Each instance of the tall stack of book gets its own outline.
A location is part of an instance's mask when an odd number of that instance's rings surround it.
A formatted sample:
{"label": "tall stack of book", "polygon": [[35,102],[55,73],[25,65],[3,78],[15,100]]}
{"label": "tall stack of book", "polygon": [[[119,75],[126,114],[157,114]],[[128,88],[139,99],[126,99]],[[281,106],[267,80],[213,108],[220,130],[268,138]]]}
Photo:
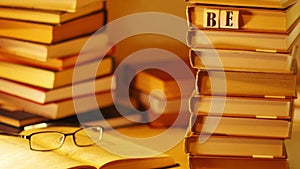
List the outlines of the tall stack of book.
{"label": "tall stack of book", "polygon": [[269,1],[262,0],[256,1],[245,1],[239,0],[235,1],[215,0],[187,0],[187,17],[189,29],[187,40],[190,47],[190,62],[192,67],[197,69],[195,94],[190,99],[190,123],[189,132],[185,140],[185,150],[188,155],[191,168],[204,169],[214,168],[225,169],[247,169],[254,168],[264,169],[269,168],[288,169],[288,158],[284,142],[291,137],[291,128],[293,120],[293,107],[296,96],[296,58],[299,54],[298,48],[300,36],[300,1],[281,1],[277,0]]}
{"label": "tall stack of book", "polygon": [[[105,1],[101,0],[78,0],[58,1],[46,0],[40,1],[30,0],[26,1],[13,0],[0,2],[0,92],[0,99],[18,108],[18,117],[26,116],[25,112],[44,117],[48,119],[59,119],[73,115],[80,112],[85,112],[102,107],[107,107],[113,105],[111,87],[113,78],[112,74],[114,67],[113,50],[107,53],[104,49],[110,46],[108,35],[105,30],[96,34],[93,34],[105,24],[106,20],[106,12]],[[4,113],[5,107],[2,106],[3,111],[1,111],[0,122],[12,125],[8,119],[14,118],[14,116],[7,117]],[[81,50],[92,35],[98,41],[87,48],[83,53]],[[75,110],[73,103],[74,96],[83,105]],[[97,106],[88,103],[89,99],[95,96],[98,104]],[[86,72],[86,74],[75,78],[73,74],[75,70],[81,72]],[[92,67],[98,67],[95,74],[89,73],[87,70]],[[71,93],[74,87],[81,90],[79,92]],[[95,81],[94,90],[88,85]],[[19,124],[14,127],[21,127],[26,124]],[[80,63],[76,61],[80,57]],[[97,65],[102,58],[101,64]],[[8,115],[13,115],[11,111]]]}

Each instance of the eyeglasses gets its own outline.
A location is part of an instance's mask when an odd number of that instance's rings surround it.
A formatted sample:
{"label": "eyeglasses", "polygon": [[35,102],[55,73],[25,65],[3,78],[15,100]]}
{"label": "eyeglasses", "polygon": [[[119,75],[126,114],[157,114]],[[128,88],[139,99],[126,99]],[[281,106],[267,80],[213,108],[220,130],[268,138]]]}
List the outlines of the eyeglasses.
{"label": "eyeglasses", "polygon": [[85,127],[81,127],[77,130],[71,133],[65,133],[57,131],[42,131],[33,133],[29,135],[23,135],[15,133],[4,132],[0,131],[0,134],[5,135],[18,137],[23,138],[29,140],[29,145],[31,150],[38,151],[50,151],[55,150],[61,148],[64,143],[67,136],[72,136],[74,142],[76,146],[81,147],[85,147],[93,145],[98,143],[101,141],[103,133],[103,128],[99,126],[83,126]]}

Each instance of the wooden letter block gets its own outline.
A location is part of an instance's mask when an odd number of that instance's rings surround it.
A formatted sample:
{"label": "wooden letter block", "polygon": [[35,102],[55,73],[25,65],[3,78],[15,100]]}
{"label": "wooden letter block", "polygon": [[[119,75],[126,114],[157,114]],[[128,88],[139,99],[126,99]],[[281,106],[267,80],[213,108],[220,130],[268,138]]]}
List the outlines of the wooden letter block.
{"label": "wooden letter block", "polygon": [[239,11],[225,10],[221,10],[220,15],[220,28],[226,28],[235,29],[239,29]]}
{"label": "wooden letter block", "polygon": [[220,13],[219,15],[220,11],[217,9],[204,9],[203,22],[204,29],[205,28],[219,28],[219,19]]}

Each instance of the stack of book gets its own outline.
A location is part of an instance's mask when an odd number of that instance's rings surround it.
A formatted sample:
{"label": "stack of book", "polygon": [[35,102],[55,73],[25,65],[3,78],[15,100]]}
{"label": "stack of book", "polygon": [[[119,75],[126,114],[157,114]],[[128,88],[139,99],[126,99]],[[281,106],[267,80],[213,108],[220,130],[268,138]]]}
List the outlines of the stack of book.
{"label": "stack of book", "polygon": [[296,96],[296,86],[297,58],[299,54],[298,48],[300,36],[300,1],[289,0],[285,1],[274,0],[270,1],[261,0],[257,1],[245,1],[239,0],[235,1],[215,0],[187,0],[187,19],[189,23],[189,28],[187,40],[190,48],[190,65],[197,70],[195,94],[190,99],[190,123],[189,132],[185,140],[185,150],[189,157],[190,167],[200,169],[216,168],[223,169],[247,169],[254,168],[264,169],[269,168],[288,169],[288,158],[285,147],[285,140],[291,137],[291,128],[293,120],[293,109]]}
{"label": "stack of book", "polygon": [[[188,105],[182,107],[182,102],[187,103],[190,96],[190,92],[182,95],[176,80],[172,76],[165,72],[161,70],[155,69],[146,69],[137,74],[133,83],[132,90],[133,88],[132,94],[138,105],[142,106],[142,110],[147,110],[149,125],[153,127],[169,127],[173,125],[178,127],[187,125],[185,125],[188,120]],[[188,79],[183,76],[180,80],[181,80],[181,84],[186,84],[187,87],[190,79]],[[176,124],[175,122],[179,115],[179,111],[180,112],[184,113],[184,116],[180,116],[180,120]]]}
{"label": "stack of book", "polygon": [[[133,105],[134,108],[145,113],[145,119],[151,127],[158,128],[164,128],[172,126],[181,127],[186,127],[189,119],[188,108],[188,101],[193,89],[189,92],[182,93],[179,88],[179,84],[183,85],[182,88],[189,88],[190,84],[194,84],[194,79],[188,78],[183,74],[175,80],[169,73],[154,67],[159,67],[162,65],[166,67],[172,67],[176,68],[179,63],[171,58],[166,57],[158,59],[154,57],[153,61],[150,57],[148,60],[135,61],[119,66],[122,73],[117,76],[117,87],[116,94],[120,104],[131,107],[129,104]],[[128,90],[123,86],[129,86],[129,92],[130,104],[127,101]],[[189,64],[183,61],[180,63]],[[147,65],[146,69],[143,67]],[[182,114],[178,115],[180,111]]]}
{"label": "stack of book", "polygon": [[[107,53],[105,49],[111,48],[108,35],[105,31],[94,33],[106,23],[106,12],[105,1],[101,0],[79,0],[57,1],[46,0],[40,2],[33,0],[23,1],[13,0],[0,2],[0,94],[0,99],[11,105],[15,106],[18,111],[17,117],[27,116],[24,112],[44,117],[39,119],[59,119],[74,115],[77,113],[85,112],[102,107],[107,107],[113,105],[112,97],[113,81],[113,77],[112,73],[114,69],[113,49]],[[7,112],[1,110],[0,122],[20,127],[26,124],[13,125],[6,120]],[[84,46],[91,36],[97,40],[95,44],[85,47],[86,51],[81,51]],[[75,110],[73,98],[76,97],[77,101],[83,104]],[[89,100],[94,97],[96,98],[98,105],[88,104]],[[89,73],[88,69],[97,67],[96,73]],[[83,72],[86,74],[74,77],[75,72]],[[72,91],[76,86],[77,92]],[[99,59],[102,59],[101,64],[99,64]],[[5,111],[5,106],[0,107]]]}

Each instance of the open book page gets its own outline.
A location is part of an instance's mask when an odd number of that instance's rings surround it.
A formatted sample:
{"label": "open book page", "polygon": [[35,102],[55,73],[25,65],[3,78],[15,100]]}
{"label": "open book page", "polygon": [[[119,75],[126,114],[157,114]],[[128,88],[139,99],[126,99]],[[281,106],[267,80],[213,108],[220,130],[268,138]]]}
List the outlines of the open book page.
{"label": "open book page", "polygon": [[[63,147],[57,151],[64,154],[77,160],[81,160],[85,162],[89,163],[98,168],[110,168],[108,169],[124,167],[137,168],[156,168],[168,166],[175,165],[174,160],[169,156],[139,145],[119,138],[112,135],[107,132],[104,132],[103,138],[100,144],[87,147],[76,147],[70,138],[66,141]],[[127,157],[121,156],[125,154],[131,154],[136,157]],[[147,157],[149,153],[152,154],[160,154],[154,157]],[[114,152],[106,151],[110,150]],[[117,149],[119,151],[113,151]],[[114,154],[117,152],[119,154]]]}
{"label": "open book page", "polygon": [[[72,158],[77,161],[82,161],[81,165],[85,165],[88,164],[102,169],[107,168],[111,169],[116,168],[122,167],[139,168],[158,168],[168,166],[175,165],[174,160],[169,156],[165,154],[153,157],[149,157],[145,158],[149,153],[154,154],[162,154],[155,151],[128,141],[123,140],[110,134],[108,132],[104,132],[103,138],[100,144],[86,147],[77,147],[74,143],[71,137],[67,137],[65,141],[63,146],[59,149],[54,151],[66,157]],[[52,127],[47,129],[60,131],[65,133],[69,133],[74,131],[79,128],[63,127]],[[117,155],[105,150],[118,150],[119,154],[133,154],[137,157],[131,158],[125,157]],[[40,131],[40,129],[34,131]]]}
{"label": "open book page", "polygon": [[6,169],[10,168],[19,169],[41,169],[41,168],[45,169],[49,168],[50,169],[57,169],[68,168],[72,167],[77,166],[87,165],[88,164],[59,154],[52,151],[50,152],[42,152],[34,151],[30,150],[28,140],[23,139],[9,136],[0,136],[0,168]]}

